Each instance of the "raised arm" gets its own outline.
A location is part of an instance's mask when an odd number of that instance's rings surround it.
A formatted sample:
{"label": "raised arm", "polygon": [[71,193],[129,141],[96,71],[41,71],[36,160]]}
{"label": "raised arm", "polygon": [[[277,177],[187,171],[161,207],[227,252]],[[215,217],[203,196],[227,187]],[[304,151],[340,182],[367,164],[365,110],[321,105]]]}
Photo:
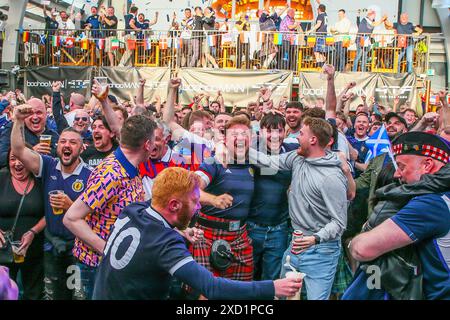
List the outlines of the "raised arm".
{"label": "raised arm", "polygon": [[32,107],[29,105],[22,105],[20,106],[16,106],[14,110],[14,121],[11,133],[11,150],[14,155],[22,162],[24,166],[36,176],[39,174],[41,161],[41,156],[36,152],[26,147],[24,139],[24,120],[28,117],[32,115]]}
{"label": "raised arm", "polygon": [[136,98],[136,106],[144,107],[144,89],[146,81],[145,79],[139,79],[139,83],[138,92]]}
{"label": "raised arm", "polygon": [[217,95],[216,101],[219,102],[220,106],[220,112],[226,112],[226,110],[225,106],[224,99],[220,90],[218,92],[218,97]]}
{"label": "raised arm", "polygon": [[150,20],[149,26],[155,25],[158,21],[159,13],[157,10],[155,13],[154,19],[151,21]]}
{"label": "raised arm", "polygon": [[107,85],[103,92],[102,87],[95,79],[92,88],[92,93],[100,102],[102,106],[105,117],[110,127],[112,132],[117,136],[115,137],[120,137],[121,126],[117,116],[113,110],[110,104],[111,102],[108,97],[109,88]]}
{"label": "raised arm", "polygon": [[54,81],[52,84],[53,97],[52,98],[52,111],[56,124],[58,133],[61,134],[61,132],[65,129],[69,127],[69,125],[63,113],[62,107],[60,90],[61,86],[61,82],[59,81]]}
{"label": "raised arm", "polygon": [[335,119],[336,117],[337,99],[336,96],[334,79],[335,69],[332,65],[327,64],[324,68],[324,71],[327,76],[327,86],[326,107],[326,118],[328,119],[330,118]]}
{"label": "raised arm", "polygon": [[175,114],[174,108],[177,92],[177,91],[181,84],[181,79],[177,78],[174,78],[169,81],[168,89],[168,93],[166,105],[163,112],[163,121],[168,125],[172,132],[172,139],[177,140],[184,135],[185,129],[177,123],[174,119],[174,112]]}

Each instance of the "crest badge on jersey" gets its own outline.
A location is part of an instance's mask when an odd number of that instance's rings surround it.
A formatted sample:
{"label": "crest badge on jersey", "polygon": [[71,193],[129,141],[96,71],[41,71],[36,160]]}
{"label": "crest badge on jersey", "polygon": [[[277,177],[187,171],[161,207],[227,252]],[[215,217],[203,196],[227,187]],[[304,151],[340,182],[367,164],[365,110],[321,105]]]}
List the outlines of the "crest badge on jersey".
{"label": "crest badge on jersey", "polygon": [[81,180],[77,179],[72,185],[72,190],[75,192],[81,192],[84,188],[84,182]]}
{"label": "crest badge on jersey", "polygon": [[251,167],[248,169],[251,176],[253,177],[255,172],[254,173],[254,169]]}

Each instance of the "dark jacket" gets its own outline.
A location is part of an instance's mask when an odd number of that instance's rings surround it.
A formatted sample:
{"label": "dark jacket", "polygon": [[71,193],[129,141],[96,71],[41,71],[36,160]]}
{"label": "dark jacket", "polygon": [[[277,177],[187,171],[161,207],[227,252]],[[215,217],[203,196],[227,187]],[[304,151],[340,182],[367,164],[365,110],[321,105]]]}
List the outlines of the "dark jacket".
{"label": "dark jacket", "polygon": [[[69,127],[69,125],[64,115],[61,100],[61,96],[59,92],[53,92],[52,107],[52,111],[58,134],[61,134],[63,130]],[[93,143],[93,139],[92,134],[93,133],[88,130],[83,135],[82,133],[83,143],[90,145]]]}
{"label": "dark jacket", "polygon": [[[11,135],[12,127],[13,123],[12,122],[6,125],[0,136],[0,169],[6,166],[8,161],[7,156],[11,141]],[[51,146],[51,155],[56,157],[56,146],[59,136],[57,132],[51,130],[46,127],[42,134],[47,135],[52,135]],[[40,143],[40,139],[37,135],[32,132],[24,125],[25,142],[31,144],[29,145],[34,146]]]}
{"label": "dark jacket", "polygon": [[[420,261],[414,244],[385,254],[370,262],[361,265],[362,269],[370,265],[379,265],[381,272],[381,285],[394,299],[411,300],[422,299],[422,278]],[[368,220],[364,226],[362,231],[368,231],[374,228],[393,216],[413,198],[424,195],[444,192],[450,190],[450,162],[433,175],[424,175],[418,183],[404,185],[390,184],[375,191],[375,196],[378,201],[375,206]]]}

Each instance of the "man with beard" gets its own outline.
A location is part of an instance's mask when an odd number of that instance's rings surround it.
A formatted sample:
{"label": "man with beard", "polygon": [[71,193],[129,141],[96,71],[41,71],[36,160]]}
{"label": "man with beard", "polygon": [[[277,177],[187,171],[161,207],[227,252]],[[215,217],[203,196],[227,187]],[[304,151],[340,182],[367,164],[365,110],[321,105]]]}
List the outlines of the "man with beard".
{"label": "man with beard", "polygon": [[306,274],[305,283],[308,300],[329,299],[341,251],[341,237],[346,227],[347,221],[347,195],[348,177],[351,176],[350,169],[346,162],[342,163],[336,153],[326,150],[332,139],[333,131],[332,126],[324,119],[307,117],[304,121],[298,138],[300,145],[300,149],[279,155],[270,156],[250,148],[250,161],[261,166],[281,170],[292,170],[292,182],[289,197],[289,212],[293,229],[303,232],[303,236],[290,244],[283,256],[282,276],[291,269],[283,265],[289,255],[291,265],[298,271]]}
{"label": "man with beard", "polygon": [[[376,186],[376,182],[381,172],[388,164],[392,163],[392,159],[386,152],[368,161],[367,169],[355,180],[356,186],[356,196],[349,209],[348,218],[348,226],[345,237],[348,239],[359,233],[364,223],[371,214],[373,210],[373,202],[369,200],[374,198]],[[386,130],[390,140],[392,141],[396,137],[403,133],[407,132],[407,124],[404,118],[393,112],[386,114],[385,120]]]}
{"label": "man with beard", "polygon": [[[42,155],[26,147],[22,135],[22,131],[27,117],[33,117],[32,107],[28,105],[23,105],[15,108],[14,114],[15,120],[11,134],[11,149],[14,155],[22,162],[24,166],[36,176],[41,179],[44,191],[46,229],[45,232],[46,242],[44,246],[45,282],[46,298],[52,300],[67,300],[72,298],[73,291],[66,286],[70,274],[66,269],[75,262],[71,253],[73,245],[74,236],[63,224],[64,213],[82,193],[92,170],[81,160],[80,155],[82,148],[82,140],[80,134],[72,128],[65,129],[59,138],[57,150],[58,158]],[[49,195],[49,193],[58,190],[62,191],[55,195]]]}
{"label": "man with beard", "polygon": [[302,114],[304,109],[302,104],[299,102],[291,102],[286,105],[285,118],[286,116],[286,122],[289,127],[287,134],[287,136],[284,141],[286,143],[298,143],[297,137],[298,137],[300,131]]}
{"label": "man with beard", "polygon": [[[283,254],[287,247],[290,227],[287,195],[289,187],[291,183],[291,172],[287,171],[271,172],[266,169],[257,169],[255,176],[255,189],[251,205],[250,212],[247,223],[247,229],[252,240],[254,263],[254,280],[273,280],[279,277],[280,270]],[[276,112],[266,114],[261,121],[260,139],[258,139],[258,150],[262,152],[273,154],[281,154],[298,149],[299,145],[283,143],[285,136],[285,130],[286,122],[284,118],[281,114]]]}
{"label": "man with beard", "polygon": [[[137,115],[128,118],[122,127],[120,133],[120,146],[94,169],[89,179],[87,188],[71,207],[65,217],[63,223],[77,236],[73,252],[77,260],[77,264],[81,272],[81,286],[80,299],[91,299],[97,268],[104,250],[107,238],[115,221],[122,210],[130,203],[144,200],[144,191],[141,178],[138,169],[139,164],[149,158],[154,149],[154,133],[156,125],[153,121],[141,115]],[[113,112],[110,106],[106,106],[108,98],[108,88],[104,91],[99,84],[95,83],[92,88],[92,94],[98,98],[105,112]]]}
{"label": "man with beard", "polygon": [[[370,270],[356,273],[354,282],[346,292],[345,299],[433,299],[450,299],[450,262],[448,258],[450,253],[450,206],[449,175],[450,148],[439,136],[421,132],[410,132],[401,135],[393,141],[393,150],[398,167],[392,177],[400,180],[403,185],[393,183],[377,190],[376,194],[381,203],[374,208],[375,217],[371,217],[367,223],[371,225],[349,243],[349,249],[355,260],[379,267],[379,287],[368,290],[367,285],[370,281]],[[412,252],[407,255],[403,254],[408,247]],[[414,281],[415,290],[410,290],[412,281]],[[412,259],[412,255],[418,255],[417,262]],[[400,254],[403,259],[397,259]]]}
{"label": "man with beard", "polygon": [[[386,152],[370,160],[366,170],[355,180],[357,188],[357,193],[362,191],[360,190],[368,187],[369,191],[369,195],[366,199],[370,199],[373,197],[377,178],[384,166],[392,161]],[[407,124],[404,118],[393,112],[386,114],[385,119],[386,131],[391,141],[396,137],[401,134],[407,132]],[[369,210],[368,214],[370,214],[372,209],[369,204]],[[368,217],[365,215],[364,219]]]}
{"label": "man with beard", "polygon": [[[47,114],[45,105],[40,99],[32,98],[27,103],[32,108],[31,112],[31,116],[25,118],[24,136],[25,142],[33,146],[33,150],[41,154],[56,156],[56,144],[58,140],[58,133],[46,127]],[[10,145],[11,138],[10,138],[13,125],[11,121],[2,132],[0,138],[0,168],[6,166],[8,160],[7,155]],[[50,146],[46,143],[40,143],[40,135],[51,135],[51,141]]]}
{"label": "man with beard", "polygon": [[153,179],[163,170],[169,167],[176,166],[182,166],[186,168],[189,167],[184,165],[184,158],[168,146],[171,136],[170,130],[164,122],[158,120],[156,123],[154,149],[150,155],[150,159],[144,162],[139,165],[139,172],[142,178],[147,201],[152,198]]}
{"label": "man with beard", "polygon": [[91,127],[92,131],[93,145],[89,146],[81,155],[81,157],[88,165],[92,167],[96,167],[101,161],[115,150],[118,146],[114,134],[111,130],[104,116],[95,118],[93,122]]}
{"label": "man with beard", "polygon": [[[246,229],[246,220],[250,211],[250,207],[254,191],[254,170],[248,161],[248,152],[251,139],[251,131],[250,120],[243,115],[233,117],[227,124],[225,131],[225,147],[230,158],[226,162],[227,167],[220,163],[217,158],[210,158],[205,160],[196,173],[201,177],[200,188],[216,198],[221,194],[226,205],[218,207],[216,203],[205,198],[204,205],[194,227],[204,230],[205,240],[193,245],[190,249],[195,260],[209,270],[216,276],[221,276],[229,279],[251,281],[253,277],[253,250]],[[229,262],[223,265],[216,260],[209,259],[215,245],[224,241],[229,247],[230,254],[235,257],[230,258]]]}
{"label": "man with beard", "polygon": [[[108,239],[103,258],[95,284],[93,299],[104,300],[137,299],[142,300],[167,299],[172,276],[196,289],[209,299],[271,299],[275,296],[281,297],[294,295],[301,287],[301,279],[284,279],[273,281],[251,282],[233,281],[213,277],[212,273],[194,261],[185,244],[184,240],[174,228],[184,230],[200,208],[200,178],[193,173],[181,168],[170,168],[165,170],[154,180],[152,203],[138,203],[130,205],[121,213],[114,226],[114,231]],[[132,235],[131,242],[125,240],[127,236]],[[198,241],[199,237],[194,235],[192,240]],[[123,258],[117,260],[118,256]]]}
{"label": "man with beard", "polygon": [[355,171],[355,177],[357,178],[367,167],[365,160],[367,155],[368,149],[365,142],[369,139],[368,133],[369,127],[369,116],[365,113],[361,112],[356,115],[354,126],[354,131],[353,136],[346,136],[351,145],[358,153],[358,157],[355,162],[354,166],[356,170]]}

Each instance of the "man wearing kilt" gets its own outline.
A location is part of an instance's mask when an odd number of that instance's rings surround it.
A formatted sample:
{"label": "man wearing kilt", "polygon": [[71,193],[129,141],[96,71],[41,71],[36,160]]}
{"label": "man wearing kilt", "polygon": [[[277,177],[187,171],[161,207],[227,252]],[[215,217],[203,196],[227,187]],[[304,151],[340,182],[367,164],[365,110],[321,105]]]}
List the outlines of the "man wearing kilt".
{"label": "man wearing kilt", "polygon": [[[201,189],[205,191],[202,195],[202,202],[209,204],[203,206],[194,226],[204,231],[204,240],[197,243],[190,248],[193,256],[196,261],[211,271],[214,275],[234,280],[251,281],[253,276],[253,249],[247,233],[245,222],[248,216],[254,189],[254,171],[248,160],[248,152],[251,139],[251,131],[250,120],[244,115],[232,117],[226,126],[225,141],[226,153],[235,157],[226,167],[217,161],[218,156],[206,160],[196,172],[201,178]],[[225,243],[217,240],[225,240]]]}

